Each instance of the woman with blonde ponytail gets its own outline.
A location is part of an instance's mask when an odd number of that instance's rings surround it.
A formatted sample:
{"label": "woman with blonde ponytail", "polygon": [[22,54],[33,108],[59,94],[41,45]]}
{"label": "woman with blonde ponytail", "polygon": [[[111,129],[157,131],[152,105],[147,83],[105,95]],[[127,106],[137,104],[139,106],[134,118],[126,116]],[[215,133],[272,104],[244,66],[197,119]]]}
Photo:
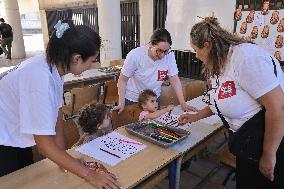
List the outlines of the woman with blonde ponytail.
{"label": "woman with blonde ponytail", "polygon": [[229,129],[229,149],[236,157],[236,183],[238,189],[248,188],[259,189],[265,189],[270,188],[277,189],[284,188],[284,144],[283,140],[284,130],[284,75],[279,63],[272,55],[260,47],[243,38],[241,38],[227,31],[220,26],[216,18],[212,17],[207,17],[193,26],[190,33],[191,39],[190,43],[196,53],[196,57],[204,62],[204,72],[211,81],[212,87],[208,93],[210,96],[208,106],[194,115],[186,114],[182,115],[179,119],[180,125],[188,122],[192,122],[217,113],[223,122],[224,126]]}

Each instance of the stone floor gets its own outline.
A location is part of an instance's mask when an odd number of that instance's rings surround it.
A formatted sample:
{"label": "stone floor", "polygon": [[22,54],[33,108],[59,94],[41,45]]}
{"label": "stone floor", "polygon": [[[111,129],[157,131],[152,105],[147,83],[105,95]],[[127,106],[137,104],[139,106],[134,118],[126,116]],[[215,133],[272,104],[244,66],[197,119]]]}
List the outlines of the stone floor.
{"label": "stone floor", "polygon": [[[189,166],[187,167],[181,172],[180,189],[225,189],[223,188],[230,189],[236,189],[236,183],[234,179],[234,173],[230,178],[226,185],[226,187],[222,186],[223,181],[231,170],[231,168],[219,163],[218,159],[215,158],[218,150],[223,143],[224,139],[224,136],[219,136],[213,143],[193,158]],[[162,182],[157,185],[154,189],[164,189],[168,188],[168,179],[164,179]]]}

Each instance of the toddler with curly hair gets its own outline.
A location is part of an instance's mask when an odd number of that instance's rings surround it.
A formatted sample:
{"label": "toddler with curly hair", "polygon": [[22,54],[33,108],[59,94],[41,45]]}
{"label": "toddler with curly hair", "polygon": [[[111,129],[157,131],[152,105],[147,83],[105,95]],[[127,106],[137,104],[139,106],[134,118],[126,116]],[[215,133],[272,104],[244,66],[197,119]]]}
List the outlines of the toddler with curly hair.
{"label": "toddler with curly hair", "polygon": [[88,142],[96,138],[106,134],[112,131],[111,119],[111,115],[110,111],[107,107],[106,105],[102,104],[91,103],[87,105],[86,105],[81,109],[79,114],[78,123],[80,130],[81,136],[79,140],[76,144],[76,145],[80,145]]}

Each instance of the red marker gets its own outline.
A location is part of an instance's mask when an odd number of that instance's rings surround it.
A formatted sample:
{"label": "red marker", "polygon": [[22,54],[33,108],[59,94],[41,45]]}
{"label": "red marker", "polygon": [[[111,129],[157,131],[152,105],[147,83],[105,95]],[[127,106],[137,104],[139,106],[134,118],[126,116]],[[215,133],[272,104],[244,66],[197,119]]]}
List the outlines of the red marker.
{"label": "red marker", "polygon": [[142,143],[134,142],[126,140],[120,139],[119,138],[119,142],[123,142],[131,144],[142,145],[144,145]]}

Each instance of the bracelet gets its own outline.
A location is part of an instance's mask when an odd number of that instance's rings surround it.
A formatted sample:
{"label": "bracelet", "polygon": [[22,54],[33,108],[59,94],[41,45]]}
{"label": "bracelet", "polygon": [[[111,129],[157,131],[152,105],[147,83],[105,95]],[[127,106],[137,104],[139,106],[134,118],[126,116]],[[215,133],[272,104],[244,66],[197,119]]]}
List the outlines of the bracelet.
{"label": "bracelet", "polygon": [[89,176],[90,170],[91,169],[88,168],[84,169],[84,171],[82,175],[84,179]]}

